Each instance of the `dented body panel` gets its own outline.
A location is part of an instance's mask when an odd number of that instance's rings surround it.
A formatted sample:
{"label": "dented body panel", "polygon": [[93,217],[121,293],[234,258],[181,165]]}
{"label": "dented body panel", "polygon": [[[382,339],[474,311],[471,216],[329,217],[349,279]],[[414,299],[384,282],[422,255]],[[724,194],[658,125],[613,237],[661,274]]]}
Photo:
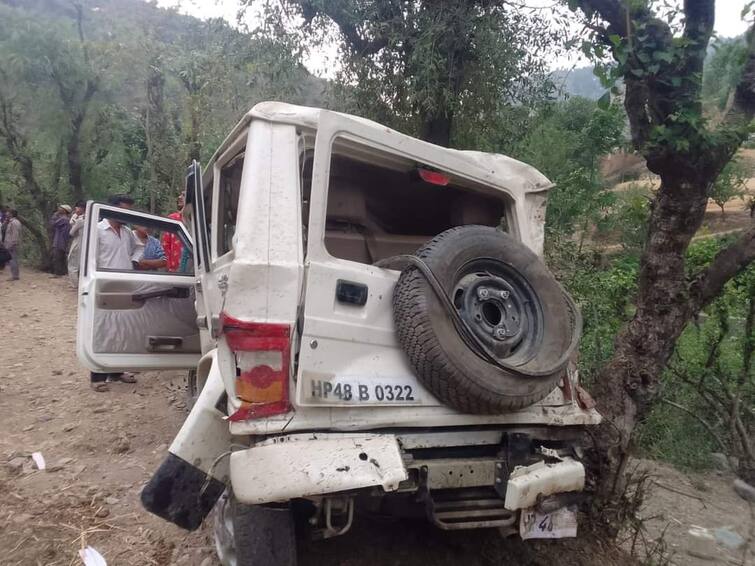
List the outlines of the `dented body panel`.
{"label": "dented body panel", "polygon": [[585,482],[585,468],[581,463],[570,458],[566,458],[561,461],[550,464],[541,461],[526,467],[515,468],[508,481],[504,506],[511,511],[532,507],[537,503],[540,497],[567,492],[583,491]]}
{"label": "dented body panel", "polygon": [[230,470],[234,494],[240,501],[250,504],[257,504],[286,501],[294,498],[329,494],[376,486],[382,487],[386,492],[395,491],[407,475],[397,440],[393,435],[344,435],[319,438],[316,434],[303,438],[291,436],[260,443],[246,450],[235,452],[231,455]]}
{"label": "dented body panel", "polygon": [[229,480],[228,459],[220,457],[229,450],[232,438],[225,416],[217,407],[225,392],[215,351],[212,351],[201,359],[199,366],[209,368],[205,375],[201,376],[203,386],[189,414],[176,435],[168,450],[172,454],[191,464],[206,474],[224,483]]}

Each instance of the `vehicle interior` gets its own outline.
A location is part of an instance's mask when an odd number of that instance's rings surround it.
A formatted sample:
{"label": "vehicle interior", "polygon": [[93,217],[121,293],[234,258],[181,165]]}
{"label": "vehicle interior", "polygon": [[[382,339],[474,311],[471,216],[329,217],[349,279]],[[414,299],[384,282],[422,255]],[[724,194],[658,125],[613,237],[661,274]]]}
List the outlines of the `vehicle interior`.
{"label": "vehicle interior", "polygon": [[[328,196],[325,241],[326,248],[333,257],[369,264],[397,255],[412,253],[439,233],[455,226],[474,224],[506,227],[507,202],[502,195],[485,194],[476,189],[464,187],[453,177],[437,172],[404,158],[393,157],[382,159],[373,152],[369,155],[334,153],[331,164]],[[302,165],[303,211],[305,226],[308,219],[312,172],[312,159],[309,155]]]}

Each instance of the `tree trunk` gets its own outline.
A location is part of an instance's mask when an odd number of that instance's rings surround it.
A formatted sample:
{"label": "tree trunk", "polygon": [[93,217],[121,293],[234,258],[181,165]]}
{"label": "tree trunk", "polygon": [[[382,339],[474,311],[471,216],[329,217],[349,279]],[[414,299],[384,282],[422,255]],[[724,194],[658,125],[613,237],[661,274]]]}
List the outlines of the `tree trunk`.
{"label": "tree trunk", "polygon": [[67,152],[68,174],[73,203],[84,199],[84,193],[82,175],[82,166],[80,148],[80,135],[82,120],[78,115],[73,117],[71,124],[71,132],[66,146]]}
{"label": "tree trunk", "polygon": [[691,298],[685,267],[685,253],[694,235],[702,223],[707,202],[705,183],[681,182],[672,173],[662,176],[662,184],[654,201],[648,229],[649,238],[641,259],[635,315],[616,338],[614,355],[601,372],[592,392],[599,401],[599,409],[605,419],[599,430],[600,445],[608,448],[598,464],[598,505],[610,509],[622,495],[625,488],[623,474],[632,432],[637,422],[646,414],[657,394],[660,377],[673,351],[676,341],[692,316],[702,305]]}
{"label": "tree trunk", "polygon": [[423,116],[422,121],[420,137],[424,140],[434,144],[446,147],[450,146],[452,119],[452,115],[443,115],[439,116]]}
{"label": "tree trunk", "polygon": [[46,234],[41,231],[38,226],[24,217],[20,216],[18,218],[22,225],[31,235],[37,247],[39,255],[39,269],[46,271],[51,271],[52,267],[52,256],[50,244]]}
{"label": "tree trunk", "polygon": [[85,119],[92,99],[98,88],[96,81],[87,80],[84,93],[80,102],[76,108],[70,108],[71,115],[70,124],[71,128],[66,148],[67,150],[67,158],[69,182],[71,188],[73,201],[85,200],[85,194],[83,183],[81,149],[81,143],[82,127]]}

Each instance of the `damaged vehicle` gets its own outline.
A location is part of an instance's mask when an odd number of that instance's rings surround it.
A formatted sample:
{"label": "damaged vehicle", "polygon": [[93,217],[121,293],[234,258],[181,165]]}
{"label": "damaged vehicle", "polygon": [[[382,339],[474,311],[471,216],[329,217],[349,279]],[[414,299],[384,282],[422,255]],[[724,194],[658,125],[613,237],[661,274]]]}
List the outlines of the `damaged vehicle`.
{"label": "damaged vehicle", "polygon": [[[580,388],[573,364],[581,331],[580,312],[542,262],[546,197],[552,183],[532,167],[505,156],[437,147],[359,117],[268,101],[255,106],[232,131],[202,171],[196,161],[188,168],[185,223],[96,203],[88,204],[79,294],[78,355],[83,364],[98,372],[190,369],[191,411],[141,496],[146,509],[186,529],[196,529],[213,510],[217,553],[225,565],[296,564],[295,535],[328,538],[348,532],[357,507],[366,512],[425,518],[441,529],[499,528],[503,534],[535,539],[576,536],[576,508],[585,487],[582,441],[584,429],[601,421],[588,395]],[[149,227],[178,239],[193,263],[183,271],[114,271],[97,265],[97,221],[108,218]]]}

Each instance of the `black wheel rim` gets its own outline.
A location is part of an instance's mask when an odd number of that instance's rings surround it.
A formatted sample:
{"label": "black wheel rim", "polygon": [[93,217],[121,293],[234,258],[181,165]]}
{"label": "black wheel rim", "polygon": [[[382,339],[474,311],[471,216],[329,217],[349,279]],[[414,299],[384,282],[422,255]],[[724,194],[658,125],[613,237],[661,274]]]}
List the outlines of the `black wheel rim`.
{"label": "black wheel rim", "polygon": [[527,280],[512,266],[491,258],[478,258],[467,263],[456,273],[451,298],[461,318],[489,355],[499,361],[504,361],[508,364],[523,364],[533,358],[542,340],[543,332],[543,310],[539,298]]}

